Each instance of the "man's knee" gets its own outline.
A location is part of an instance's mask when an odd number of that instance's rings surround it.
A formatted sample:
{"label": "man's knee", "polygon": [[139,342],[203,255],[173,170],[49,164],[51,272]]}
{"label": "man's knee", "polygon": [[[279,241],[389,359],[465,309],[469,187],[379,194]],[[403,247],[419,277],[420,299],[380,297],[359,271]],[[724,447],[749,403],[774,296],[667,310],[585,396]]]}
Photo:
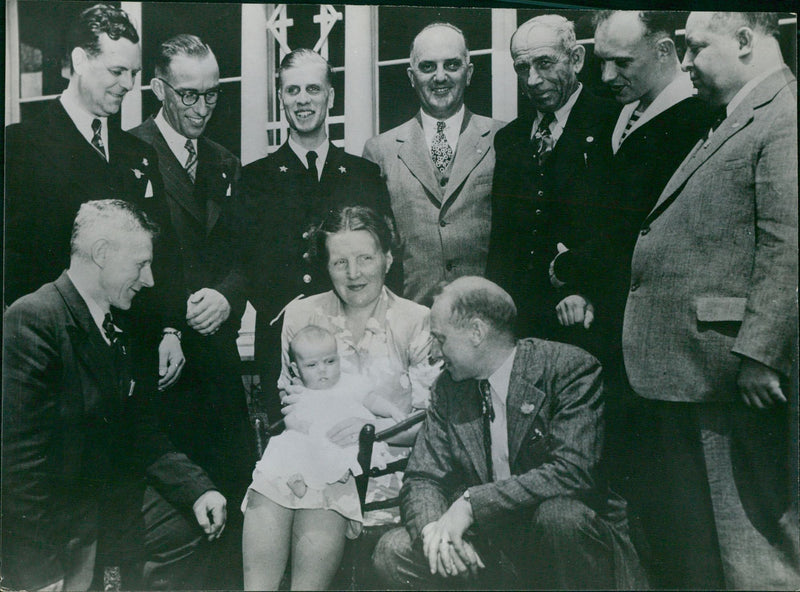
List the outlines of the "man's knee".
{"label": "man's knee", "polygon": [[597,535],[597,516],[594,511],[581,501],[564,497],[555,497],[541,503],[533,514],[532,529],[534,537],[541,541],[547,541],[556,546],[562,541],[574,541],[589,535]]}
{"label": "man's knee", "polygon": [[392,529],[380,538],[373,552],[372,559],[373,565],[379,577],[387,584],[399,585],[403,583],[398,578],[399,566],[410,558],[413,553],[410,536],[404,527]]}

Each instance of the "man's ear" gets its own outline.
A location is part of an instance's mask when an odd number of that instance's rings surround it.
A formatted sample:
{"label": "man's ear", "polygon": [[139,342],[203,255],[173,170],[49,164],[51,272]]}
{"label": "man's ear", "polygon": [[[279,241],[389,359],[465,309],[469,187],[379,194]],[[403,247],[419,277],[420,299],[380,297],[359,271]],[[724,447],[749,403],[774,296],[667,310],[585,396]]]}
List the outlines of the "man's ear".
{"label": "man's ear", "polygon": [[72,49],[70,55],[73,69],[77,74],[82,74],[86,67],[88,59],[88,55],[85,50],[81,47],[76,47]]}
{"label": "man's ear", "polygon": [[409,66],[407,69],[407,75],[411,84],[412,88],[416,88],[415,85],[415,81],[412,67]]}
{"label": "man's ear", "polygon": [[661,39],[656,42],[656,48],[657,54],[659,59],[662,60],[666,58],[670,58],[673,56],[677,56],[677,52],[673,40],[668,37],[664,37],[666,38]]}
{"label": "man's ear", "polygon": [[161,79],[157,78],[153,78],[150,83],[150,86],[159,101],[163,102],[165,98],[166,91],[163,83]]}
{"label": "man's ear", "polygon": [[330,109],[333,107],[334,102],[335,92],[333,87],[331,87],[329,91],[327,104],[327,108]]}
{"label": "man's ear", "polygon": [[92,260],[98,267],[103,268],[106,266],[110,251],[113,248],[108,239],[102,238],[97,240],[92,244],[91,251],[91,256]]}
{"label": "man's ear", "polygon": [[574,71],[578,74],[582,69],[584,64],[585,56],[585,47],[579,44],[572,48],[570,52],[570,58]]}
{"label": "man's ear", "polygon": [[736,31],[735,35],[739,48],[739,57],[750,55],[752,52],[754,39],[754,35],[752,29],[748,27],[741,27]]}
{"label": "man's ear", "polygon": [[391,251],[390,251],[385,254],[386,260],[386,266],[385,273],[388,273],[390,269],[393,262],[393,257]]}
{"label": "man's ear", "polygon": [[485,339],[488,333],[489,328],[487,324],[483,319],[474,316],[469,323],[470,339],[473,345],[476,346],[482,343]]}

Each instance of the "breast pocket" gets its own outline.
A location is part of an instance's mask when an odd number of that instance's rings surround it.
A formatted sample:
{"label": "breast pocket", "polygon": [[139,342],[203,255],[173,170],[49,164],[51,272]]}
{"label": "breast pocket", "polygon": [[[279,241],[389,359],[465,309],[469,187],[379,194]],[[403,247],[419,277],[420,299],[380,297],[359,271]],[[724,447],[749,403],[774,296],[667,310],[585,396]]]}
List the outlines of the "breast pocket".
{"label": "breast pocket", "polygon": [[522,443],[515,463],[519,468],[519,472],[523,472],[539,466],[546,462],[549,457],[549,435],[543,421],[537,419],[527,433]]}

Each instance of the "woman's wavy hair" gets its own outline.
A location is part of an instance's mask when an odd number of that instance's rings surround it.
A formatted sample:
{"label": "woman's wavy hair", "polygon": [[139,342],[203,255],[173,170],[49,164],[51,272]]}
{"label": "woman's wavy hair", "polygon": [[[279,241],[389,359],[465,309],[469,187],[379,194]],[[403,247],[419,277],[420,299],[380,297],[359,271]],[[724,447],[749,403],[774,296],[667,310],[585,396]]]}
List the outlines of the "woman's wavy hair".
{"label": "woman's wavy hair", "polygon": [[322,269],[326,269],[329,257],[326,242],[327,237],[340,232],[364,230],[368,232],[373,236],[384,253],[395,252],[399,249],[393,223],[389,218],[378,213],[370,207],[356,205],[352,206],[344,206],[329,210],[319,225],[309,228],[309,236],[311,244],[310,255],[313,261]]}

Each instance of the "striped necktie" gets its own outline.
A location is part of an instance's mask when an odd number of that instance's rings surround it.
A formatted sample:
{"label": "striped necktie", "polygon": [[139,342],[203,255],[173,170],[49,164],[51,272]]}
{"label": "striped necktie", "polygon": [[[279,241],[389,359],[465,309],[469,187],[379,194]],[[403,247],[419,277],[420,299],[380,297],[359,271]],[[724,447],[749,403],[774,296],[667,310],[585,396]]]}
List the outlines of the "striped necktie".
{"label": "striped necktie", "polygon": [[98,152],[104,160],[108,160],[102,138],[102,124],[100,119],[96,118],[92,120],[91,126],[93,133],[91,144]]}
{"label": "striped necktie", "polygon": [[193,182],[195,181],[196,177],[197,166],[198,162],[197,155],[194,145],[191,139],[187,139],[185,146],[186,151],[187,149],[188,155],[187,160],[185,165],[185,169]]}
{"label": "striped necktie", "polygon": [[483,422],[483,436],[489,479],[494,481],[494,472],[492,455],[491,434],[491,422],[494,421],[495,415],[492,402],[491,390],[491,386],[487,378],[478,381],[478,387],[481,397],[481,406]]}
{"label": "striped necktie", "polygon": [[637,107],[631,114],[628,122],[620,138],[620,143],[625,139],[630,132],[633,127],[639,119],[643,113],[643,111],[639,111]]}

